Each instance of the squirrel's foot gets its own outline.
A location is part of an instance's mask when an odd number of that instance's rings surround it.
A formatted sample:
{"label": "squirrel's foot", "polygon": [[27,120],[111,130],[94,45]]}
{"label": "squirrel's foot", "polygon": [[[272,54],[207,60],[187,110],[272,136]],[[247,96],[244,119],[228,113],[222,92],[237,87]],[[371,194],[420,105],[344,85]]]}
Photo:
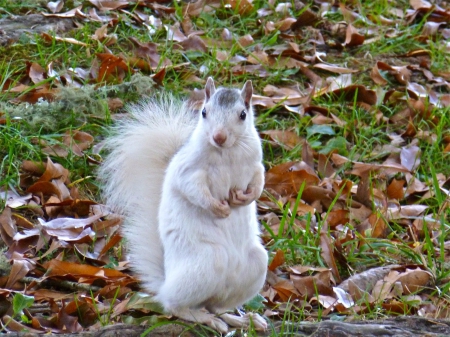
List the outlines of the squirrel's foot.
{"label": "squirrel's foot", "polygon": [[248,313],[243,316],[239,316],[231,314],[226,313],[221,315],[220,314],[220,318],[228,324],[233,327],[242,328],[246,328],[252,325],[258,331],[263,331],[267,329],[267,322],[260,315],[253,313]]}
{"label": "squirrel's foot", "polygon": [[256,200],[255,189],[249,187],[245,192],[242,190],[238,189],[234,189],[230,190],[229,197],[229,201],[230,205],[237,206],[241,206],[248,205],[255,200]]}
{"label": "squirrel's foot", "polygon": [[221,201],[214,199],[214,201],[211,205],[211,210],[215,216],[222,218],[225,218],[229,216],[231,212],[231,209],[227,201],[225,200]]}
{"label": "squirrel's foot", "polygon": [[172,314],[178,317],[187,321],[193,322],[197,322],[203,324],[205,324],[215,330],[225,335],[228,331],[228,326],[223,320],[212,314],[207,312],[206,310],[201,310],[197,309],[197,310],[185,308],[182,309],[172,310]]}

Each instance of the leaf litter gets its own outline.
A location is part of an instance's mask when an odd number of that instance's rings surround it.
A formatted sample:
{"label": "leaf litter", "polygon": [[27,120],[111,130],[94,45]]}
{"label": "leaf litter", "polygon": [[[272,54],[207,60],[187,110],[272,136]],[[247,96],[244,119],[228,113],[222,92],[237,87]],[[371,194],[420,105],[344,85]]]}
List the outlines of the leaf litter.
{"label": "leaf litter", "polygon": [[[450,106],[448,90],[450,77],[449,72],[432,69],[430,49],[416,48],[392,57],[348,63],[335,56],[344,51],[349,52],[369,46],[385,38],[402,38],[404,33],[396,25],[412,25],[424,20],[423,29],[413,38],[425,45],[435,42],[440,33],[447,41],[450,10],[422,1],[411,1],[407,11],[394,7],[383,15],[365,15],[356,5],[339,3],[332,5],[318,1],[311,7],[297,0],[294,5],[304,10],[295,16],[291,3],[269,3],[257,11],[261,32],[237,36],[231,27],[223,28],[217,41],[193,24],[202,15],[222,10],[248,17],[256,11],[252,1],[199,1],[182,4],[183,21],[179,21],[171,4],[156,2],[103,1],[98,0],[71,9],[61,1],[48,2],[46,16],[100,22],[101,26],[84,40],[44,33],[40,36],[46,44],[67,44],[86,49],[95,44],[102,46],[91,66],[65,70],[55,65],[27,61],[13,79],[3,79],[2,91],[12,104],[36,104],[57,99],[61,87],[80,88],[87,84],[101,86],[123,83],[129,74],[144,72],[161,85],[170,71],[177,71],[188,80],[200,81],[200,73],[188,69],[188,65],[163,52],[160,44],[130,37],[127,52],[113,52],[120,42],[115,32],[121,19],[146,29],[150,36],[163,29],[174,54],[198,53],[209,54],[221,62],[229,62],[228,76],[248,76],[252,78],[269,79],[273,71],[288,71],[302,77],[302,86],[269,83],[252,100],[262,111],[273,109],[282,115],[293,113],[301,117],[310,117],[311,123],[302,134],[297,128],[264,130],[259,133],[272,150],[300,154],[292,160],[270,163],[266,173],[265,192],[258,202],[259,217],[264,224],[263,239],[271,255],[266,284],[261,292],[265,299],[265,314],[272,319],[282,318],[286,311],[294,312],[301,307],[303,317],[315,317],[320,306],[324,317],[336,313],[350,316],[367,313],[380,306],[388,314],[416,313],[428,317],[448,317],[448,303],[431,291],[436,283],[436,267],[430,263],[430,257],[443,255],[447,263],[450,244],[441,240],[446,220],[443,211],[449,205],[446,199],[438,212],[430,212],[430,200],[440,193],[448,198],[449,172],[439,174],[434,184],[440,192],[434,191],[418,170],[423,164],[419,142],[434,143],[440,118],[435,109]],[[22,162],[19,190],[8,187],[0,190],[5,207],[0,217],[0,234],[6,247],[5,254],[11,265],[8,275],[1,276],[0,302],[10,308],[13,295],[20,292],[46,304],[46,315],[25,313],[29,321],[24,323],[5,314],[1,319],[5,330],[12,331],[77,332],[98,324],[98,317],[113,309],[112,321],[122,321],[129,310],[137,310],[151,322],[168,319],[150,297],[138,292],[138,280],[128,272],[128,263],[120,253],[120,219],[100,204],[82,195],[70,180],[71,172],[58,162],[73,156],[83,158],[93,166],[99,163],[89,152],[97,140],[88,132],[72,129],[51,141],[37,139],[41,152],[49,157],[45,164],[29,161]],[[334,107],[320,106],[323,101],[359,108],[372,117],[379,127],[390,129],[390,143],[374,149],[372,154],[360,157],[350,156],[353,131],[367,126],[363,120],[354,120],[352,125],[340,118]],[[303,265],[294,248],[279,249],[275,239],[286,238],[319,256],[320,265]],[[350,260],[353,253],[372,255],[376,246],[382,246],[383,259],[397,263],[379,267],[361,265]],[[261,37],[277,36],[277,43],[260,43]],[[348,127],[347,137],[336,137],[336,130]],[[442,145],[442,155],[450,151],[448,136]],[[367,87],[358,79],[365,74],[373,83]],[[344,20],[337,23],[327,18],[339,14]],[[231,53],[230,46],[238,42],[239,51]],[[394,112],[387,117],[380,104]]]}

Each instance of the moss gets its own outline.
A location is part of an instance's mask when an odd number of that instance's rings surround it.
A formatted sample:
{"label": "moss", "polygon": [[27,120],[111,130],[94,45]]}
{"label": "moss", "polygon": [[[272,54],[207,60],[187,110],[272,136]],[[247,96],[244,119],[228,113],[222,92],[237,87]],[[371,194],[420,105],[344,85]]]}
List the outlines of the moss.
{"label": "moss", "polygon": [[81,125],[87,121],[91,116],[104,118],[109,114],[107,98],[118,97],[122,98],[126,101],[134,101],[143,96],[151,94],[153,90],[154,83],[150,77],[139,74],[134,74],[129,81],[116,85],[100,87],[98,88],[94,85],[86,85],[81,88],[65,87],[60,86],[55,101],[51,102],[42,100],[35,104],[22,103],[18,105],[8,103],[0,102],[0,110],[13,119],[22,119],[29,127],[30,132],[34,132],[38,130],[49,131],[54,131],[69,126]]}

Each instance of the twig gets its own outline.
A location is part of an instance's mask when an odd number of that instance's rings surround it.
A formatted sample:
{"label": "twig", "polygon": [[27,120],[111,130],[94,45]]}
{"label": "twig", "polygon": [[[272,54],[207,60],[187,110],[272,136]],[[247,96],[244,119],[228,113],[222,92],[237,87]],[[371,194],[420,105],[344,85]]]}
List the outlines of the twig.
{"label": "twig", "polygon": [[101,287],[80,283],[63,280],[46,279],[42,280],[38,278],[30,277],[23,277],[19,282],[26,283],[37,283],[40,287],[44,288],[52,286],[61,288],[72,291],[77,291],[81,290],[89,293],[94,292],[100,291]]}

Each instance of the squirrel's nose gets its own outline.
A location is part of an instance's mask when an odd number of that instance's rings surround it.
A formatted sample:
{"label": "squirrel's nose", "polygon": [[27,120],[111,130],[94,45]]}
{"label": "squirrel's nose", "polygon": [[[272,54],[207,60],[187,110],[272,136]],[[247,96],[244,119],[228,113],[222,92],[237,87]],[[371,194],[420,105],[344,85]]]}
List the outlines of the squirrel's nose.
{"label": "squirrel's nose", "polygon": [[218,131],[214,133],[213,138],[214,142],[218,145],[220,146],[224,144],[227,139],[226,133],[222,131]]}

